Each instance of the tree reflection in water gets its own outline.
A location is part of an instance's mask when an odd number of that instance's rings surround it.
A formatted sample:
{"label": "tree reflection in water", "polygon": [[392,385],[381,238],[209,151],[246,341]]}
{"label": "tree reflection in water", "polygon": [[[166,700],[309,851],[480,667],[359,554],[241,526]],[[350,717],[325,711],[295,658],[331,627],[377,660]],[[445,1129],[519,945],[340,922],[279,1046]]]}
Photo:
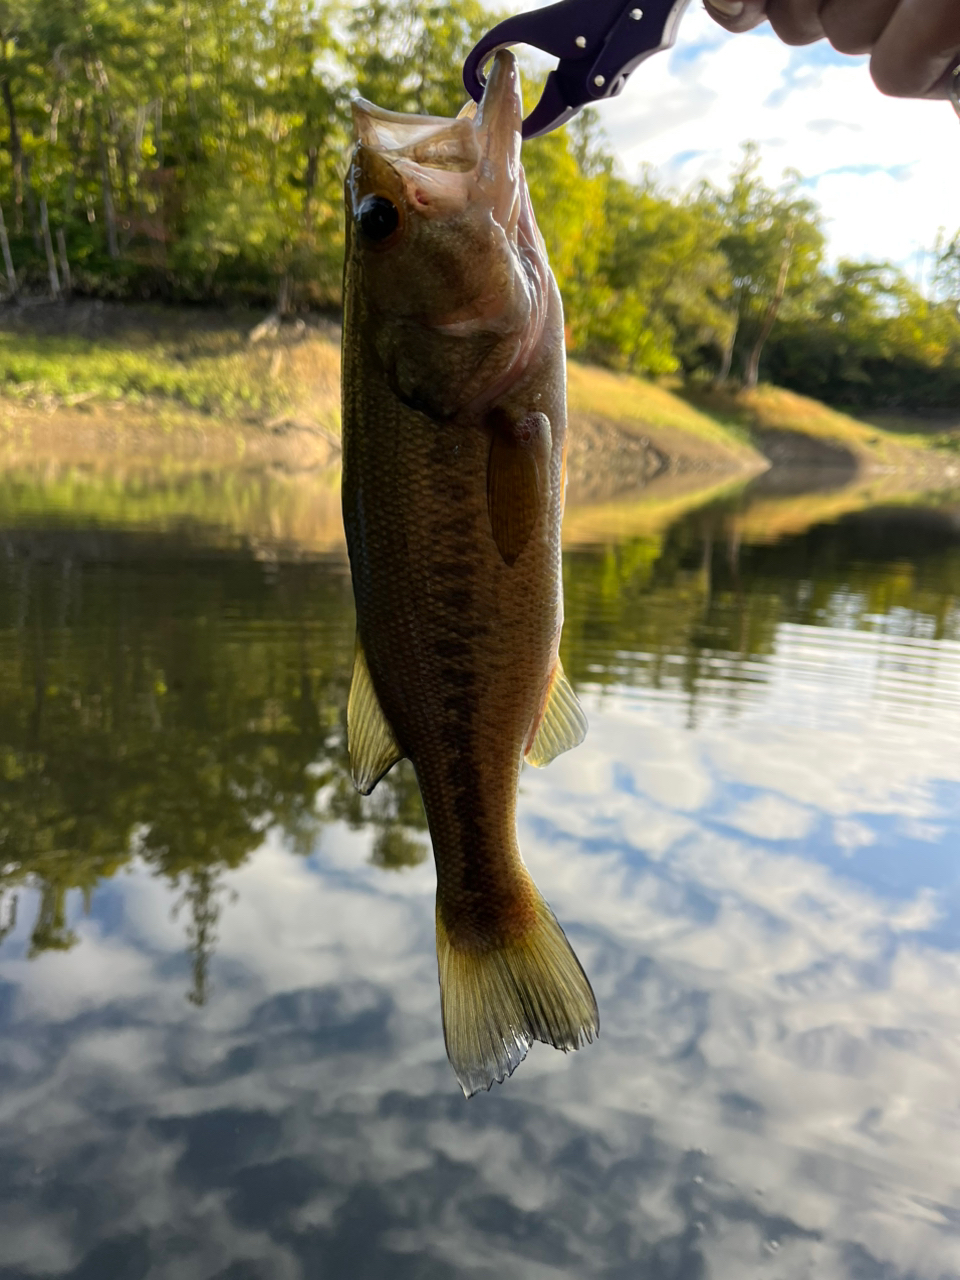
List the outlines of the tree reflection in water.
{"label": "tree reflection in water", "polygon": [[[225,891],[221,877],[247,859],[272,828],[303,857],[311,853],[326,822],[375,829],[371,861],[388,871],[418,865],[429,853],[416,776],[404,761],[366,799],[355,793],[347,768],[344,719],[353,648],[353,612],[348,578],[341,561],[264,562],[241,550],[200,548],[186,536],[9,534],[0,567],[0,943],[17,922],[17,889],[28,884],[40,894],[28,954],[70,949],[77,940],[68,923],[67,893],[79,889],[88,905],[96,886],[137,859],[171,884],[193,958],[192,1001],[203,1004]],[[718,663],[731,709],[758,678],[755,659],[771,652],[781,622],[833,622],[868,629],[874,617],[936,639],[960,637],[960,537],[950,514],[881,512],[847,519],[771,545],[746,541],[736,505],[723,504],[695,513],[663,535],[567,553],[564,665],[577,683],[683,687],[692,724],[705,682],[717,680]]]}
{"label": "tree reflection in water", "polygon": [[337,820],[378,829],[374,858],[382,868],[401,868],[423,860],[427,846],[411,834],[426,828],[415,780],[410,769],[394,770],[369,801],[355,794],[347,770],[343,717],[353,648],[352,604],[345,572],[326,564],[262,564],[247,556],[195,555],[185,546],[133,538],[112,540],[110,560],[82,558],[66,539],[21,538],[0,566],[0,928],[8,933],[16,918],[16,887],[27,884],[39,890],[39,909],[31,932],[30,955],[73,947],[77,937],[67,924],[66,894],[76,888],[88,899],[97,885],[137,858],[179,891],[174,911],[185,915],[194,965],[193,1002],[203,1003],[223,893],[219,878],[262,844],[267,828],[278,828],[294,850],[309,855],[323,823]]}

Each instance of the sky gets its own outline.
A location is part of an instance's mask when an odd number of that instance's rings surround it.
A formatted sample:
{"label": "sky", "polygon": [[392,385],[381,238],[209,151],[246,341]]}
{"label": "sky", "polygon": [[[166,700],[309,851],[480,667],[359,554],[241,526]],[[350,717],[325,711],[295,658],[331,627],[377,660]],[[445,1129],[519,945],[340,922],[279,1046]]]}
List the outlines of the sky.
{"label": "sky", "polygon": [[[653,166],[669,186],[688,187],[705,178],[722,185],[739,157],[742,143],[752,138],[760,144],[764,177],[777,185],[785,168],[798,169],[825,214],[829,256],[889,260],[903,264],[915,280],[931,265],[929,253],[942,226],[951,234],[960,229],[960,123],[949,103],[896,100],[881,95],[870,78],[866,57],[840,56],[825,42],[799,49],[783,46],[767,24],[746,35],[729,36],[706,15],[699,0],[692,0],[672,51],[649,58],[632,76],[622,95],[599,106],[603,128],[628,177],[635,177],[646,163]],[[513,0],[516,11],[540,6]]]}

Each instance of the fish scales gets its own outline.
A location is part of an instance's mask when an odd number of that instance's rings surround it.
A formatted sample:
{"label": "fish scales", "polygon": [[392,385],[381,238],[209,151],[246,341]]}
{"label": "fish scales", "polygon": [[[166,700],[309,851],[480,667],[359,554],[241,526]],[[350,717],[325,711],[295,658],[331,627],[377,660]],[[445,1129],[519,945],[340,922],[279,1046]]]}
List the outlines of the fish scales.
{"label": "fish scales", "polygon": [[[441,901],[452,905],[457,894],[472,894],[487,923],[506,901],[496,891],[503,875],[514,879],[515,835],[516,793],[525,740],[542,698],[544,678],[554,659],[560,615],[557,522],[552,508],[560,499],[560,471],[553,466],[551,503],[545,506],[536,552],[508,569],[490,536],[486,497],[488,440],[481,428],[454,423],[442,426],[403,406],[390,413],[392,396],[368,376],[358,406],[362,421],[376,425],[365,433],[362,447],[352,440],[344,452],[344,489],[366,513],[363,557],[368,570],[358,577],[357,598],[360,637],[386,718],[394,727],[404,754],[414,761],[435,846]],[[453,909],[450,920],[471,927],[472,914]],[[376,448],[381,434],[387,447]]]}
{"label": "fish scales", "polygon": [[[358,651],[348,724],[355,777],[365,791],[402,755],[413,761],[427,816],[437,868],[437,920],[442,1002],[448,1052],[466,1093],[482,1088],[512,1071],[534,1037],[572,1049],[596,1033],[596,1006],[586,978],[522,861],[515,834],[519,772],[558,679],[567,690],[557,658],[562,612],[560,531],[564,483],[565,384],[562,309],[526,199],[518,154],[520,109],[515,62],[505,53],[498,55],[476,123],[395,116],[362,103],[357,109],[359,141],[347,179],[348,239],[345,275],[343,505],[357,609]],[[401,145],[413,133],[416,145],[454,124],[454,142],[491,188],[480,200],[456,168],[451,198],[441,181]],[[571,691],[572,723],[559,725],[573,746],[584,729]],[[391,274],[407,270],[408,288],[394,292]],[[451,208],[438,215],[430,206],[446,198]],[[404,241],[419,237],[405,260]]]}

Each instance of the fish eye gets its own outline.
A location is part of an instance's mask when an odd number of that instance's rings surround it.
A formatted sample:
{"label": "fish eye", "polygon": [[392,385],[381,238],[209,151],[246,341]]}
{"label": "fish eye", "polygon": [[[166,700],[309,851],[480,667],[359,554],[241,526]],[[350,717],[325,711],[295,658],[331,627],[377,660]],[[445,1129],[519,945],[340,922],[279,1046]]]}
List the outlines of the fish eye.
{"label": "fish eye", "polygon": [[357,211],[356,219],[365,238],[375,244],[382,245],[396,232],[400,225],[400,211],[390,199],[381,195],[373,194],[364,197]]}

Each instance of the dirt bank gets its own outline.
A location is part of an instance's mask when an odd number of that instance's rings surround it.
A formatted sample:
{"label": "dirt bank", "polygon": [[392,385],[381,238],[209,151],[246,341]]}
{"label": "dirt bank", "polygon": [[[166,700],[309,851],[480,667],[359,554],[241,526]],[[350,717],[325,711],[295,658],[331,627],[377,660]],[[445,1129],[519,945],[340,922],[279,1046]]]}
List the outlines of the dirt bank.
{"label": "dirt bank", "polygon": [[861,421],[815,400],[777,387],[761,386],[747,393],[685,388],[681,392],[689,402],[716,419],[746,432],[754,445],[771,462],[770,484],[791,485],[791,475],[803,477],[803,488],[830,488],[896,472],[902,485],[916,489],[950,487],[960,474],[959,459],[954,450],[932,447],[939,437],[914,429],[907,431],[885,429],[876,423]]}
{"label": "dirt bank", "polygon": [[[0,469],[50,465],[97,469],[140,465],[188,472],[229,466],[297,475],[335,468],[339,465],[339,328],[321,318],[277,320],[256,313],[95,303],[0,310]],[[870,476],[896,473],[908,488],[940,488],[954,484],[960,471],[958,452],[931,448],[924,434],[885,431],[778,388],[766,387],[740,394],[667,386],[570,361],[569,500],[574,505],[609,503],[654,484],[687,490],[770,471],[769,484],[783,488],[834,489]]]}
{"label": "dirt bank", "polygon": [[339,465],[340,437],[321,423],[293,411],[261,423],[215,417],[170,405],[140,406],[118,402],[89,402],[80,406],[57,405],[46,409],[0,399],[0,468],[7,469],[47,462],[99,469],[140,464],[196,470],[223,466],[278,469],[296,474]]}

